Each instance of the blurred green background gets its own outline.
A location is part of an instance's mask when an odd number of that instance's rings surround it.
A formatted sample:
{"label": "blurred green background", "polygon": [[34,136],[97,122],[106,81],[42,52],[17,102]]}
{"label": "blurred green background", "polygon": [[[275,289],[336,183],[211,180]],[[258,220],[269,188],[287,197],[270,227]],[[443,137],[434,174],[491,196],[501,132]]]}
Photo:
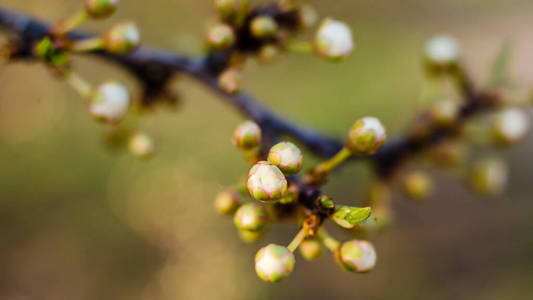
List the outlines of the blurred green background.
{"label": "blurred green background", "polygon": [[[82,100],[65,83],[55,80],[42,65],[18,63],[0,66],[0,299],[373,299],[531,299],[533,295],[533,242],[532,161],[533,137],[503,153],[511,165],[510,184],[504,198],[483,199],[471,194],[458,178],[444,172],[434,172],[437,179],[436,195],[424,204],[411,203],[396,193],[394,205],[398,215],[397,225],[373,239],[379,255],[377,269],[365,275],[347,273],[338,268],[330,255],[325,255],[317,262],[309,263],[298,257],[294,274],[280,284],[267,284],[257,279],[253,267],[254,252],[267,243],[287,244],[297,228],[287,225],[273,226],[259,244],[245,245],[239,239],[231,221],[215,214],[211,204],[215,194],[247,172],[247,164],[230,143],[231,130],[243,118],[201,85],[181,75],[173,84],[184,103],[175,110],[159,108],[142,119],[140,126],[155,137],[158,153],[150,160],[137,160],[124,151],[110,150],[104,143],[105,128],[91,119]],[[312,1],[322,16],[333,16],[352,25],[357,48],[353,56],[342,64],[329,64],[311,55],[288,54],[267,67],[250,60],[245,70],[244,88],[283,115],[341,138],[353,121],[368,114],[380,117],[393,137],[402,131],[416,112],[424,80],[419,53],[425,39],[436,33],[451,33],[462,43],[466,63],[474,78],[485,79],[490,61],[506,38],[514,44],[512,74],[523,84],[533,85],[533,2],[529,0],[365,0],[341,0],[333,1]],[[133,19],[139,24],[145,44],[194,54],[202,50],[202,34],[214,14],[209,0],[167,0],[133,1],[122,0],[117,16],[102,22],[88,22],[84,28],[99,32],[118,20]],[[351,165],[335,175],[326,189],[339,203],[359,203],[368,174],[363,165]],[[51,21],[66,17],[81,7],[81,1],[51,0],[2,0],[2,5]],[[117,77],[133,85],[131,78],[111,65],[85,57],[75,57],[77,70],[94,83]],[[306,155],[306,167],[315,159]]]}

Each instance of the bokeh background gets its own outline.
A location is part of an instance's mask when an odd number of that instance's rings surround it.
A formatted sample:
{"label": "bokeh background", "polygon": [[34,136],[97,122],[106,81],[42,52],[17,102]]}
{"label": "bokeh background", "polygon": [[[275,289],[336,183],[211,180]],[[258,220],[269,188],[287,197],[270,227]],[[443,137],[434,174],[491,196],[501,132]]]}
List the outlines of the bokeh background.
{"label": "bokeh background", "polygon": [[[436,194],[423,204],[409,202],[395,192],[396,226],[372,239],[380,255],[376,270],[363,276],[342,271],[328,254],[312,264],[298,257],[292,277],[276,285],[266,284],[257,278],[252,265],[255,252],[268,242],[287,244],[297,228],[287,225],[273,226],[258,244],[248,245],[241,243],[230,220],[217,215],[211,206],[215,194],[247,172],[247,164],[230,143],[230,132],[243,117],[201,85],[183,76],[172,82],[182,101],[176,109],[161,107],[142,119],[140,126],[155,137],[158,152],[151,160],[137,160],[125,151],[112,150],[105,144],[105,127],[91,119],[82,100],[64,83],[54,79],[42,65],[22,63],[0,66],[0,299],[351,299],[531,299],[533,295],[533,228],[532,163],[533,135],[519,145],[503,152],[511,167],[509,188],[503,197],[486,199],[473,195],[458,177],[442,171],[433,172],[437,183]],[[425,86],[419,53],[425,39],[436,33],[451,33],[462,43],[466,65],[479,83],[486,77],[490,61],[506,38],[514,44],[512,74],[523,85],[533,85],[533,2],[529,0],[341,0],[333,1],[312,1],[322,16],[334,16],[352,25],[357,46],[354,56],[340,64],[329,64],[311,55],[287,54],[271,65],[246,64],[244,87],[268,106],[293,119],[341,138],[354,120],[365,115],[376,115],[386,124],[392,137],[401,133],[420,106],[420,95]],[[134,19],[142,30],[144,44],[190,53],[202,51],[202,36],[213,12],[210,0],[174,0],[122,1],[117,15],[107,21],[86,23],[85,29],[99,31],[119,20]],[[360,203],[369,174],[365,165],[353,164],[336,173],[325,190],[340,203]],[[81,7],[81,0],[1,0],[1,4],[51,21],[66,17]],[[133,80],[110,64],[84,57],[75,57],[77,70],[94,83],[117,77],[129,83],[136,91]],[[306,154],[306,167],[316,159]]]}

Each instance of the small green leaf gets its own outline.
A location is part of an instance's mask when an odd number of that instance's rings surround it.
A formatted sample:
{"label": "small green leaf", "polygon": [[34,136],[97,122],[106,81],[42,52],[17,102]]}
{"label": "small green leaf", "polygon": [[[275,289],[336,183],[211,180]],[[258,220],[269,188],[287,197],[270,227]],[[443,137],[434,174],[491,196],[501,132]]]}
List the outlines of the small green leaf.
{"label": "small green leaf", "polygon": [[335,223],[344,228],[350,229],[355,227],[359,223],[363,222],[365,220],[370,216],[371,212],[371,207],[362,207],[364,208],[356,207],[342,206],[335,211],[331,218]]}
{"label": "small green leaf", "polygon": [[498,53],[493,60],[489,74],[487,82],[487,87],[494,87],[503,86],[509,83],[510,80],[509,75],[509,68],[513,49],[512,44],[508,39],[502,45]]}

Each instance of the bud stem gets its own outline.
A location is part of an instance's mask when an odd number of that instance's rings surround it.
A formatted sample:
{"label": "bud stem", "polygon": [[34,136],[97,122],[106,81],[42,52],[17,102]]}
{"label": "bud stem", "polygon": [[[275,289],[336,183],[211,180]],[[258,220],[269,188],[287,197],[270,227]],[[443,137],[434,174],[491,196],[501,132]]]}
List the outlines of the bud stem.
{"label": "bud stem", "polygon": [[307,235],[308,230],[307,226],[304,225],[297,234],[287,247],[289,250],[289,251],[293,252],[298,248],[301,243],[305,238]]}
{"label": "bud stem", "polygon": [[318,237],[322,242],[330,251],[334,252],[339,247],[340,243],[340,242],[336,240],[336,239],[329,235],[329,233],[323,227],[318,230],[317,235]]}
{"label": "bud stem", "polygon": [[104,48],[104,41],[102,38],[98,37],[94,37],[94,38],[87,39],[79,41],[76,41],[72,46],[72,50],[75,52],[87,52]]}
{"label": "bud stem", "polygon": [[285,47],[286,50],[291,52],[300,53],[311,53],[313,50],[312,44],[310,42],[302,41],[290,40]]}
{"label": "bud stem", "polygon": [[71,71],[66,74],[65,79],[81,96],[87,99],[89,99],[93,93],[93,89],[91,85],[84,79],[75,72]]}
{"label": "bud stem", "polygon": [[84,9],[79,12],[72,16],[68,19],[58,24],[53,30],[53,34],[58,35],[63,35],[69,32],[80,25],[86,20],[87,20],[89,16]]}
{"label": "bud stem", "polygon": [[339,165],[344,161],[349,158],[352,154],[352,153],[348,148],[344,147],[334,156],[333,157],[317,166],[316,170],[319,172],[324,173],[328,173],[333,169]]}

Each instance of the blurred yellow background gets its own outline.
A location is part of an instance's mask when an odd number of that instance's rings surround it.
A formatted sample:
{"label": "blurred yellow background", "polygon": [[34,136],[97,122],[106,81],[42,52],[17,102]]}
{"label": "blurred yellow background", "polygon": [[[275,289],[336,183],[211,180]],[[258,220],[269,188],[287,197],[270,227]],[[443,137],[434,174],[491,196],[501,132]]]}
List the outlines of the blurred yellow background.
{"label": "blurred yellow background", "polygon": [[[154,136],[158,152],[151,160],[137,160],[124,151],[111,150],[104,142],[105,128],[88,116],[84,102],[65,83],[55,80],[41,64],[18,63],[0,66],[0,299],[349,299],[532,299],[533,247],[532,159],[533,137],[503,153],[511,166],[510,185],[504,197],[486,200],[471,194],[454,175],[436,171],[437,193],[425,204],[412,203],[395,194],[398,224],[373,240],[379,255],[377,268],[369,274],[360,275],[343,272],[328,254],[311,264],[298,257],[293,275],[279,284],[266,284],[256,277],[253,267],[254,252],[267,243],[287,244],[297,228],[286,225],[274,226],[258,244],[246,245],[240,241],[231,220],[218,216],[211,206],[215,194],[247,172],[247,164],[230,143],[231,130],[243,117],[204,87],[183,75],[172,82],[183,103],[174,111],[160,107],[143,118],[140,126]],[[490,61],[506,38],[514,45],[512,75],[525,85],[533,86],[533,2],[529,0],[356,0],[331,1],[311,1],[322,16],[332,16],[347,22],[353,29],[356,46],[355,55],[341,64],[329,64],[311,55],[286,54],[271,66],[248,62],[244,75],[244,88],[273,109],[300,122],[341,138],[355,120],[366,115],[379,116],[393,137],[403,131],[416,111],[423,83],[420,53],[424,40],[434,34],[449,33],[461,42],[467,67],[479,83],[486,77]],[[103,22],[88,22],[84,28],[97,33],[118,20],[136,20],[146,45],[195,54],[201,52],[203,32],[214,14],[210,0],[168,0],[134,1],[122,0],[117,15]],[[357,204],[369,175],[364,165],[351,165],[335,174],[325,190],[340,203]],[[2,0],[2,5],[51,21],[65,18],[81,7],[81,1],[51,0]],[[135,90],[134,82],[127,74],[104,62],[86,57],[75,57],[76,69],[95,84],[112,77],[124,80]],[[305,157],[307,168],[315,159],[309,153]]]}

